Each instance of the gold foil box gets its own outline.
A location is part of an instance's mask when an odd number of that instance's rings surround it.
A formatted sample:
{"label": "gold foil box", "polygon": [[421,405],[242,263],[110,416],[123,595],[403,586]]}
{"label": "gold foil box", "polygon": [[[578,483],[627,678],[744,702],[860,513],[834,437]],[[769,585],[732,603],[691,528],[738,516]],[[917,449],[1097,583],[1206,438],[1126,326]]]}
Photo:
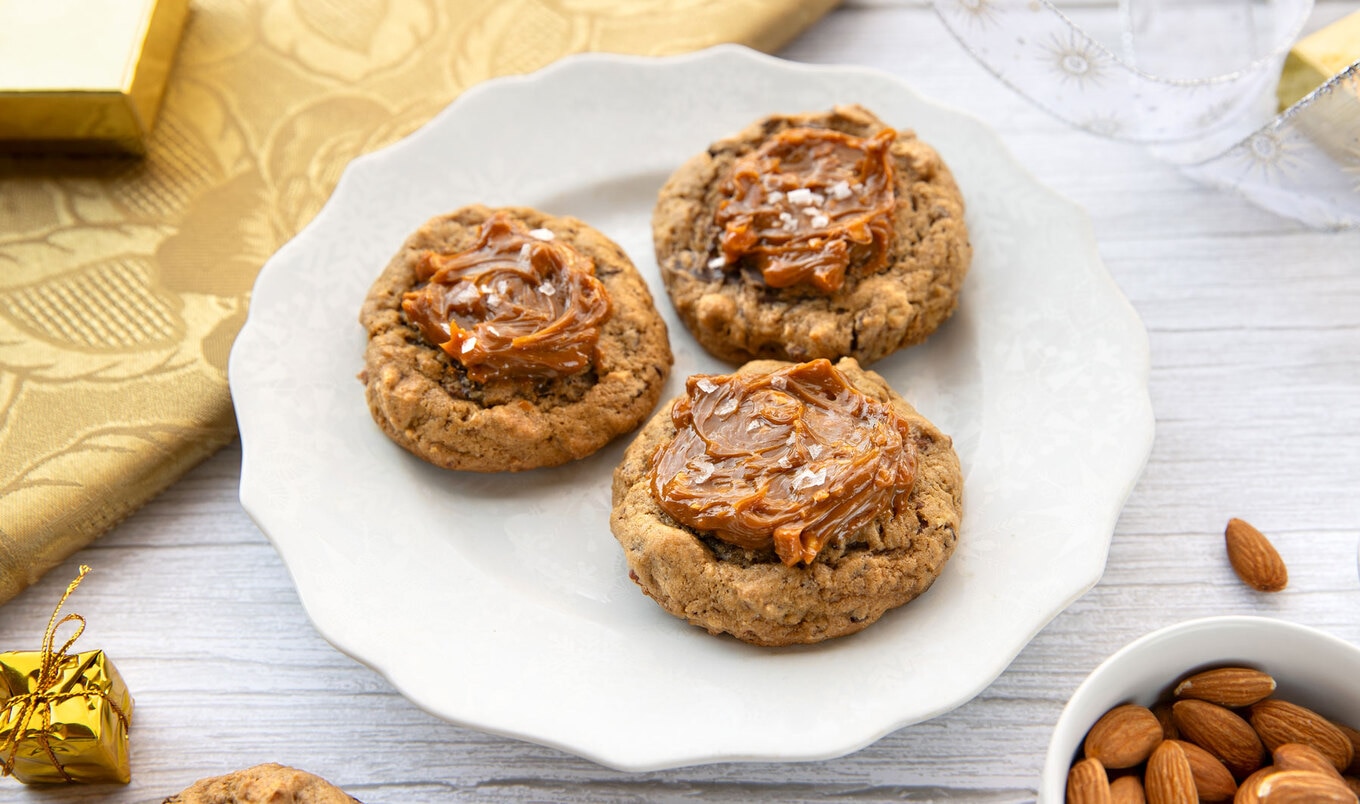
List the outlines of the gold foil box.
{"label": "gold foil box", "polygon": [[188,10],[188,0],[0,0],[0,151],[60,151],[145,153],[145,139],[151,130]]}
{"label": "gold foil box", "polygon": [[1291,49],[1285,61],[1277,91],[1280,111],[1284,110],[1360,59],[1360,10],[1300,39]]}
{"label": "gold foil box", "polygon": [[[131,716],[134,702],[121,676],[103,651],[97,650],[63,656],[55,684],[44,690],[37,689],[44,659],[43,651],[0,653],[0,696],[6,696],[5,708],[0,711],[0,745],[7,746],[0,760],[9,761],[12,752],[13,775],[23,783],[58,783],[66,781],[127,783],[130,779],[127,723]],[[28,693],[39,694],[35,706],[26,706]],[[52,755],[61,763],[54,766]]]}

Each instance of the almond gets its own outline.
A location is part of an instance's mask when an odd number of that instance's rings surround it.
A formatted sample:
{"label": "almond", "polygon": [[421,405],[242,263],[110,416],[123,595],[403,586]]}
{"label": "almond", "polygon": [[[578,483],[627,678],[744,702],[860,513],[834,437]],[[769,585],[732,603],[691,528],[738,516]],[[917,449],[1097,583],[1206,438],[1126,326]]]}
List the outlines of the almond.
{"label": "almond", "polygon": [[1110,786],[1112,804],[1146,804],[1147,800],[1141,779],[1136,775],[1127,775],[1114,780]]}
{"label": "almond", "polygon": [[1149,757],[1144,779],[1145,792],[1149,804],[1197,804],[1198,798],[1190,762],[1179,742],[1167,740],[1160,743]]}
{"label": "almond", "polygon": [[1345,772],[1350,775],[1355,776],[1360,776],[1360,732],[1344,724],[1333,721],[1332,725],[1345,734],[1352,744],[1353,748],[1353,757],[1352,762]]}
{"label": "almond", "polygon": [[1246,777],[1238,788],[1232,804],[1259,804],[1260,800],[1256,793],[1257,784],[1267,776],[1278,771],[1274,766],[1264,766]]}
{"label": "almond", "polygon": [[1264,592],[1278,592],[1287,586],[1287,567],[1270,541],[1257,529],[1243,520],[1234,518],[1228,522],[1225,532],[1225,539],[1228,557],[1233,569],[1242,581],[1256,590]]}
{"label": "almond", "polygon": [[1251,706],[1251,724],[1260,736],[1263,743],[1273,752],[1276,748],[1287,743],[1302,743],[1313,747],[1325,757],[1338,770],[1346,769],[1352,763],[1354,748],[1349,739],[1344,733],[1318,714],[1304,707],[1281,700],[1268,699]]}
{"label": "almond", "polygon": [[1232,774],[1223,763],[1206,750],[1190,742],[1179,742],[1188,759],[1199,799],[1204,802],[1219,802],[1231,800],[1236,792],[1237,784]]}
{"label": "almond", "polygon": [[1226,708],[1203,701],[1182,700],[1173,704],[1173,717],[1182,739],[1196,744],[1208,751],[1224,763],[1236,778],[1242,778],[1259,768],[1263,762],[1264,750],[1262,743],[1250,724]]}
{"label": "almond", "polygon": [[1310,745],[1299,743],[1286,743],[1272,750],[1273,763],[1279,770],[1307,770],[1319,772],[1341,779],[1341,774],[1326,757]]}
{"label": "almond", "polygon": [[1345,784],[1337,778],[1313,771],[1283,770],[1267,775],[1255,785],[1261,804],[1357,804],[1357,797]]}
{"label": "almond", "polygon": [[1159,702],[1152,707],[1152,711],[1162,725],[1164,739],[1179,739],[1180,735],[1172,717],[1171,702]]}
{"label": "almond", "polygon": [[1099,760],[1105,768],[1118,769],[1132,767],[1146,760],[1163,737],[1162,725],[1148,708],[1133,704],[1124,704],[1109,710],[1090,729],[1084,743],[1084,756]]}
{"label": "almond", "polygon": [[1106,771],[1097,759],[1088,758],[1075,763],[1069,772],[1066,789],[1066,804],[1112,804],[1110,788]]}
{"label": "almond", "polygon": [[1194,674],[1178,684],[1174,690],[1175,697],[1202,700],[1230,708],[1246,707],[1270,696],[1276,688],[1276,682],[1269,674],[1251,668],[1235,667],[1225,667]]}

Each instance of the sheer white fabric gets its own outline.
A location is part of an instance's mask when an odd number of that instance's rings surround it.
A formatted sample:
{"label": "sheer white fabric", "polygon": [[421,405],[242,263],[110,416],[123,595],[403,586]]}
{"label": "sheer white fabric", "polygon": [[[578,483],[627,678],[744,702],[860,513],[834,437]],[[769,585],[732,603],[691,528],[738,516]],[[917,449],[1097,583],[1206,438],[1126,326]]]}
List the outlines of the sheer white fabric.
{"label": "sheer white fabric", "polygon": [[1284,57],[1311,11],[1311,0],[1123,0],[1120,31],[1089,31],[1081,25],[1081,7],[1060,9],[1048,0],[933,0],[945,24],[969,52],[1002,81],[1054,116],[1099,136],[1150,144],[1158,155],[1196,179],[1240,193],[1258,205],[1318,228],[1360,227],[1360,61],[1278,116],[1274,115],[1274,91]]}

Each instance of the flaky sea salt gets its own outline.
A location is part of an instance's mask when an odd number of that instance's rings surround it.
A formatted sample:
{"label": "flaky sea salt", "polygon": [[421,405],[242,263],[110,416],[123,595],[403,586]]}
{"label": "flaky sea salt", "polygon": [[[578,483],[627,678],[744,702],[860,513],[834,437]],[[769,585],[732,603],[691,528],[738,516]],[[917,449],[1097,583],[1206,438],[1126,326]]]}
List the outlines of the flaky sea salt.
{"label": "flaky sea salt", "polygon": [[707,266],[711,269],[715,269],[723,267],[726,263],[726,258],[722,256],[718,256],[708,260]]}
{"label": "flaky sea salt", "polygon": [[519,253],[518,258],[521,261],[528,261],[532,250],[532,244],[526,243],[523,244]]}
{"label": "flaky sea salt", "polygon": [[706,393],[711,393],[716,390],[717,386],[713,381],[705,377],[698,380],[696,385],[701,392]]}
{"label": "flaky sea salt", "polygon": [[787,378],[782,375],[775,375],[770,378],[770,385],[778,390],[785,390],[787,387]]}
{"label": "flaky sea salt", "polygon": [[719,416],[725,416],[730,414],[736,410],[738,406],[737,400],[733,398],[729,397],[719,404],[715,411]]}
{"label": "flaky sea salt", "polygon": [[839,180],[828,189],[832,197],[838,200],[843,200],[851,196],[852,192],[848,181],[844,180]]}
{"label": "flaky sea salt", "polygon": [[542,241],[551,241],[555,239],[555,235],[551,230],[544,228],[539,228],[528,231],[529,236]]}
{"label": "flaky sea salt", "polygon": [[767,198],[770,203],[778,203],[785,199],[785,195],[783,192],[776,190],[772,190],[767,194]]}
{"label": "flaky sea salt", "polygon": [[823,451],[823,446],[814,442],[806,447],[811,458],[815,459],[819,458]]}
{"label": "flaky sea salt", "polygon": [[470,336],[461,344],[461,353],[466,354],[473,350],[477,344],[477,338],[474,336]]}
{"label": "flaky sea salt", "polygon": [[547,296],[552,296],[557,292],[555,288],[549,281],[543,281],[537,288],[538,293]]}
{"label": "flaky sea salt", "polygon": [[826,474],[826,468],[819,469],[814,471],[804,465],[795,475],[792,482],[792,487],[795,491],[811,487],[820,486],[825,482]]}
{"label": "flaky sea salt", "polygon": [[470,305],[482,296],[480,289],[474,284],[470,282],[462,282],[456,288],[447,298],[449,304],[456,307]]}
{"label": "flaky sea salt", "polygon": [[798,188],[787,192],[787,198],[789,203],[797,206],[808,206],[813,204],[814,193],[810,190],[806,188]]}
{"label": "flaky sea salt", "polygon": [[828,226],[830,221],[829,217],[823,214],[819,214],[812,217],[811,221],[811,225],[816,228],[823,228]]}
{"label": "flaky sea salt", "polygon": [[690,468],[693,472],[689,479],[694,483],[703,483],[713,476],[715,466],[702,456],[698,456],[690,461],[687,468]]}

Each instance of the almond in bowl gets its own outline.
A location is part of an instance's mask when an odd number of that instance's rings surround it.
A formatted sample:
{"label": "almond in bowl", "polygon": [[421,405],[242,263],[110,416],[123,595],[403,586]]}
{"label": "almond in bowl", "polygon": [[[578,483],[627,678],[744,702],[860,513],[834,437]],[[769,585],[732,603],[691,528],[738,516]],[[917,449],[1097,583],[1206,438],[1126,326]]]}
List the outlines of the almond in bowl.
{"label": "almond in bowl", "polygon": [[[1039,800],[1047,803],[1096,801],[1199,802],[1360,802],[1360,731],[1360,684],[1360,648],[1323,632],[1280,620],[1232,615],[1188,621],[1157,631],[1131,643],[1101,664],[1076,690],[1055,726],[1044,767]],[[1125,796],[1141,790],[1143,798]]]}

